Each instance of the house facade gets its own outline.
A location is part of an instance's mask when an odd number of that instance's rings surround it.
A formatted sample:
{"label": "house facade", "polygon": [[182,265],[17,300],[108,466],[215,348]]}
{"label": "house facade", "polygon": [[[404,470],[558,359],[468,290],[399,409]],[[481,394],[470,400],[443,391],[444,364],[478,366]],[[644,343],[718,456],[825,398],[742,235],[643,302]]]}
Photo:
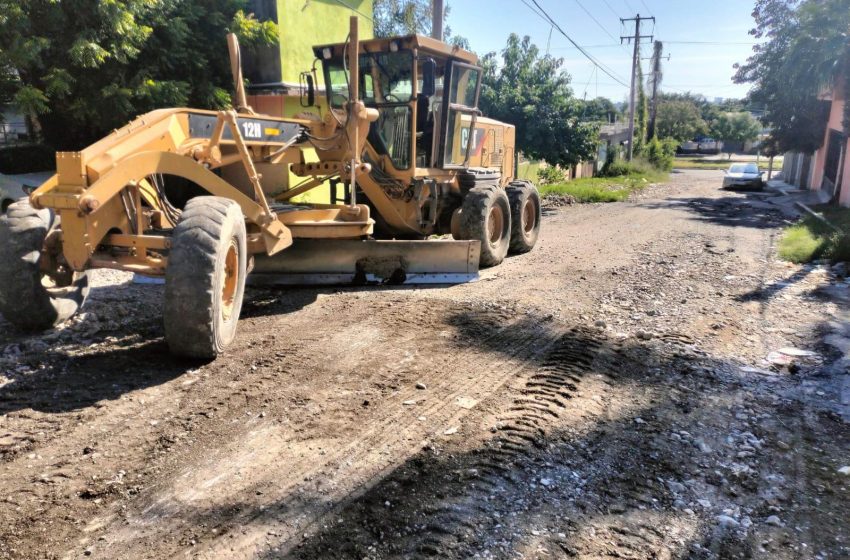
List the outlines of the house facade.
{"label": "house facade", "polygon": [[834,88],[823,97],[831,102],[831,106],[823,143],[813,156],[812,173],[810,188],[814,190],[823,190],[836,198],[841,205],[850,207],[850,186],[848,182],[850,178],[850,158],[848,158],[848,144],[844,141],[843,122],[844,109],[847,95],[844,86],[845,80],[837,77]]}
{"label": "house facade", "polygon": [[[259,113],[282,117],[293,117],[299,113],[310,112],[319,114],[326,109],[322,71],[317,72],[316,106],[307,108],[302,105],[301,73],[311,69],[314,62],[313,45],[344,42],[348,34],[350,16],[358,16],[360,39],[373,38],[373,0],[249,0],[249,10],[259,21],[274,21],[279,27],[279,44],[272,47],[262,48],[254,52],[242,51],[244,76],[247,80],[247,102]],[[332,203],[333,191],[331,185],[327,184],[296,197],[295,201],[319,203]],[[301,179],[286,171],[268,169],[264,175],[265,179],[284,185],[297,184]],[[306,161],[318,161],[318,155],[312,150],[305,150]],[[273,173],[284,173],[274,177]]]}
{"label": "house facade", "polygon": [[821,147],[812,154],[806,154],[791,152],[786,154],[783,163],[783,176],[786,182],[797,186],[815,191],[820,191],[843,206],[850,207],[850,147],[844,138],[843,125],[844,111],[847,95],[844,79],[840,77],[835,80],[835,85],[820,98],[830,103],[830,110]]}
{"label": "house facade", "polygon": [[[263,0],[249,0],[249,9],[259,21],[274,21],[279,27],[279,45],[262,48],[253,53],[243,52],[244,64],[244,74],[249,83],[247,89],[250,105],[259,112],[279,116],[290,117],[304,110],[300,103],[301,87],[299,82],[301,73],[310,70],[314,62],[313,45],[345,42],[349,29],[349,16],[357,16],[359,20],[359,32],[361,40],[373,38],[373,0]],[[322,77],[319,71],[317,89],[323,90]],[[323,102],[322,96],[317,96],[317,102]]]}

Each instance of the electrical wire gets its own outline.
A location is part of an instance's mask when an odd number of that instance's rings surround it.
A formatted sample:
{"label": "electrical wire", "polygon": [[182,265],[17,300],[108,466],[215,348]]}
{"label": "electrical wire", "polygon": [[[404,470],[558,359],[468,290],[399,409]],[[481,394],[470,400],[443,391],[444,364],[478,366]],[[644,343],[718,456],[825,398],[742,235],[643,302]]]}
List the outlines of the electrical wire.
{"label": "electrical wire", "polygon": [[576,4],[595,22],[597,26],[605,32],[612,40],[616,41],[618,39],[608,31],[586,7],[582,4],[580,0],[575,0]]}
{"label": "electrical wire", "polygon": [[647,12],[650,16],[654,16],[653,15],[650,9],[644,0],[640,0],[641,4],[646,8]]}
{"label": "electrical wire", "polygon": [[520,0],[535,12],[535,13],[550,23],[556,29],[576,48],[592,63],[604,73],[624,87],[631,87],[625,81],[614,72],[598,61],[571,38],[540,5],[537,0],[530,0],[539,10],[539,12],[530,6],[527,0]]}
{"label": "electrical wire", "polygon": [[348,4],[342,0],[332,0],[335,2],[347,8],[374,23],[374,19],[367,14]]}
{"label": "electrical wire", "polygon": [[614,10],[614,9],[608,1],[609,0],[602,0],[603,2],[608,8],[618,19],[622,17]]}

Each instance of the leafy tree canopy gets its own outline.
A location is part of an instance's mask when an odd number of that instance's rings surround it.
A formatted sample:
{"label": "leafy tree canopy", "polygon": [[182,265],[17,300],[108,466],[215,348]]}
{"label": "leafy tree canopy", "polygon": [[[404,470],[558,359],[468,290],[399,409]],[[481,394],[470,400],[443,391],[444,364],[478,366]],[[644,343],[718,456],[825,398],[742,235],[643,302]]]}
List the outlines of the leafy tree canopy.
{"label": "leafy tree canopy", "polygon": [[694,100],[683,97],[667,97],[658,104],[656,120],[656,133],[659,138],[673,138],[681,142],[692,140],[699,135],[707,132],[707,124]]}
{"label": "leafy tree canopy", "polygon": [[551,164],[571,165],[595,157],[598,135],[598,125],[582,121],[583,105],[574,95],[570,85],[570,76],[561,70],[562,60],[547,55],[543,56],[527,35],[522,40],[515,34],[510,34],[499,65],[495,53],[490,53],[480,59],[485,72],[482,81],[480,106],[486,115],[515,125],[518,149],[530,157],[544,159]]}
{"label": "leafy tree canopy", "polygon": [[[820,147],[823,141],[828,104],[820,100],[818,96],[825,88],[836,84],[836,79],[843,76],[845,88],[850,82],[850,0],[757,0],[753,14],[756,26],[750,34],[763,41],[756,45],[746,63],[736,65],[735,82],[754,84],[749,96],[753,103],[766,109],[763,120],[771,129],[771,145],[778,151],[797,150],[810,153]],[[850,129],[850,104],[846,104],[844,123],[845,133]]]}
{"label": "leafy tree canopy", "polygon": [[225,36],[228,31],[235,31],[246,48],[276,42],[278,33],[275,23],[257,21],[245,13],[247,0],[69,0],[55,1],[33,0],[0,0],[0,101],[10,101],[38,124],[47,143],[58,149],[80,149],[139,114],[155,108],[186,105],[202,108],[223,108],[230,104],[231,81]]}
{"label": "leafy tree canopy", "polygon": [[581,119],[584,121],[593,122],[609,123],[615,120],[619,114],[618,108],[610,99],[603,97],[598,97],[581,103],[582,107]]}
{"label": "leafy tree canopy", "polygon": [[709,123],[716,119],[722,113],[743,111],[747,106],[743,100],[735,99],[726,99],[719,103],[712,102],[702,95],[689,92],[681,93],[669,93],[665,92],[660,95],[660,103],[672,101],[685,101],[693,104],[698,110],[702,119],[705,123]]}
{"label": "leafy tree canopy", "polygon": [[711,124],[711,134],[717,139],[722,141],[731,147],[731,143],[743,143],[757,138],[762,129],[761,124],[747,112],[729,112],[720,114]]}
{"label": "leafy tree canopy", "polygon": [[[415,34],[430,35],[432,30],[432,5],[431,0],[375,0],[373,5],[375,37],[388,37]],[[469,50],[470,46],[468,40],[461,36],[453,35],[450,27],[445,22],[448,18],[450,11],[450,7],[447,3],[444,8],[444,41],[455,46]]]}

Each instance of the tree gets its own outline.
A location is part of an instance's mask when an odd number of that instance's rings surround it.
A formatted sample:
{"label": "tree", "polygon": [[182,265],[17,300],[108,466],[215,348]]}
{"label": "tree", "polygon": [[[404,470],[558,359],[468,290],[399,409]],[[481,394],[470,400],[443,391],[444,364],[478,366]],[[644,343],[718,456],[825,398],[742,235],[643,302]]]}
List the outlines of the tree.
{"label": "tree", "polygon": [[673,138],[681,142],[692,140],[697,136],[705,132],[707,127],[698,107],[693,101],[685,99],[663,99],[658,105],[656,121],[656,135],[660,138]]}
{"label": "tree", "polygon": [[132,0],[114,1],[68,0],[49,2],[38,0],[0,0],[0,89],[41,131],[45,141],[56,149],[73,150],[82,148],[140,113],[159,107],[189,105],[201,108],[223,108],[229,106],[232,87],[225,36],[228,31],[236,32],[247,49],[260,44],[271,44],[277,40],[277,26],[271,22],[259,22],[244,13],[247,0]]}
{"label": "tree", "polygon": [[[432,30],[432,0],[375,0],[373,5],[374,23],[374,32],[376,37],[388,37],[415,34],[430,35]],[[444,23],[443,40],[447,43],[470,51],[470,43],[465,37],[453,35],[451,27]],[[445,3],[443,18],[447,21],[450,11],[450,6]]]}
{"label": "tree", "polygon": [[431,0],[375,0],[373,9],[374,15],[374,32],[377,37],[387,37],[419,33],[429,35],[432,27],[432,5]]}
{"label": "tree", "polygon": [[[850,44],[847,31],[850,27],[850,2],[846,0],[757,0],[753,14],[756,25],[750,34],[760,40],[745,64],[736,65],[735,82],[754,84],[749,96],[752,103],[766,110],[762,119],[771,129],[772,144],[780,151],[799,151],[810,153],[819,148],[823,142],[829,103],[819,100],[819,94],[827,88],[836,85],[835,80],[841,75],[845,81],[843,86],[850,91]],[[850,129],[850,102],[845,107],[843,128],[845,138]]]}
{"label": "tree", "polygon": [[502,65],[498,64],[495,53],[489,53],[480,60],[485,72],[482,81],[480,106],[486,115],[516,125],[517,148],[529,157],[543,159],[552,165],[570,166],[582,161],[592,159],[596,153],[598,137],[597,125],[581,121],[582,105],[574,96],[570,85],[570,76],[561,70],[563,60],[554,58],[549,55],[541,56],[538,48],[532,44],[528,36],[521,39],[515,34],[511,34],[502,53]]}
{"label": "tree", "polygon": [[[724,147],[730,147],[734,143],[742,143],[757,139],[762,129],[761,124],[747,112],[739,112],[735,113],[723,113],[711,124],[711,133],[716,139],[724,142]],[[731,158],[731,149],[726,151],[730,160]]]}
{"label": "tree", "polygon": [[610,99],[603,97],[597,97],[597,98],[581,102],[582,107],[581,120],[588,122],[594,122],[609,123],[615,120],[619,113],[618,109]]}

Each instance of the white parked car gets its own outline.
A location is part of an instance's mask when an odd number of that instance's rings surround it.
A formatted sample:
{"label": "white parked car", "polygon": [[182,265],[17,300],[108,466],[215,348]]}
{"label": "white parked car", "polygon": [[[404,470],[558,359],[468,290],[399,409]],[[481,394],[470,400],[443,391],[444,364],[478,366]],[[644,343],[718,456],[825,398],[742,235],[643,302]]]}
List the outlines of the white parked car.
{"label": "white parked car", "polygon": [[724,189],[743,188],[747,188],[760,190],[764,188],[764,182],[762,177],[762,173],[756,163],[739,163],[730,165],[729,170],[725,172],[722,187]]}

